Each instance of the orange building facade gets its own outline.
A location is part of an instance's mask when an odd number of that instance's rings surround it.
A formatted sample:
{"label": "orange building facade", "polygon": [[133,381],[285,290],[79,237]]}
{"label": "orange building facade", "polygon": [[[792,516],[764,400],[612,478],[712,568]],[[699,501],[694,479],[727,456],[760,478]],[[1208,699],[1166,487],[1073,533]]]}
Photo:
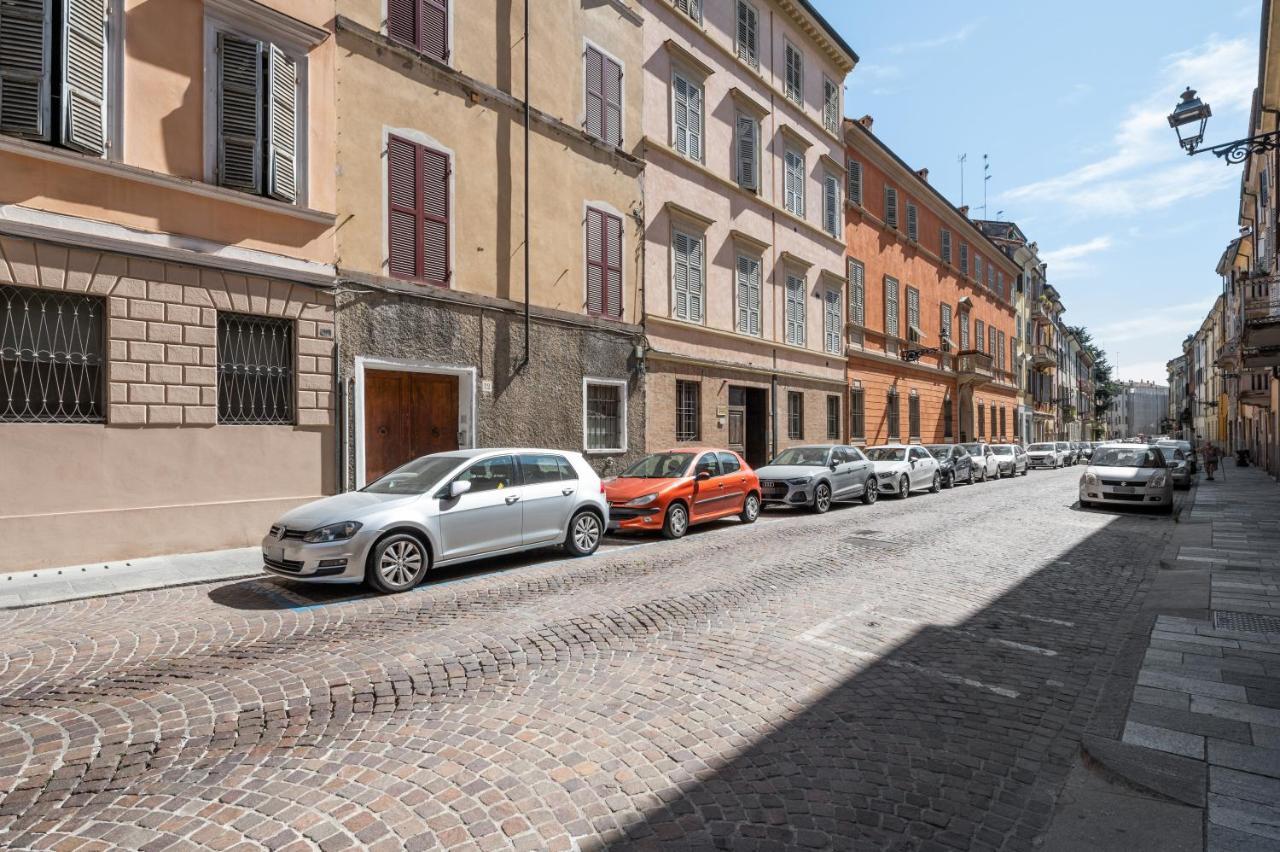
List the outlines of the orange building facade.
{"label": "orange building facade", "polygon": [[1023,440],[1016,432],[1015,315],[1013,300],[1020,270],[967,218],[967,208],[956,208],[928,184],[928,170],[914,171],[872,134],[870,118],[843,122],[848,174],[845,210],[846,269],[849,289],[846,340],[850,441],[871,446],[888,442],[945,443],[980,440],[996,443]]}

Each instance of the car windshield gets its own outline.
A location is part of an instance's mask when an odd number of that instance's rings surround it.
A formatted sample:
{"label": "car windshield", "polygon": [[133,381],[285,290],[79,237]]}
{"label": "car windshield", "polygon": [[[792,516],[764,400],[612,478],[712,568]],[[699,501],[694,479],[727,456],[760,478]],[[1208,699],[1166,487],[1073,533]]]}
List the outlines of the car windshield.
{"label": "car windshield", "polygon": [[782,466],[823,466],[827,464],[829,449],[825,447],[795,447],[784,450],[769,463]]}
{"label": "car windshield", "polygon": [[1111,448],[1099,449],[1093,456],[1090,466],[1142,468],[1157,468],[1163,466],[1159,452],[1154,449],[1142,447],[1117,447]]}
{"label": "car windshield", "polygon": [[949,445],[935,445],[933,446],[927,446],[926,449],[935,457],[940,460],[947,458],[950,452],[951,448]]}
{"label": "car windshield", "polygon": [[901,447],[877,447],[865,450],[865,454],[871,461],[884,461],[893,462],[904,461],[906,458],[906,449]]}
{"label": "car windshield", "polygon": [[999,455],[1013,455],[1013,448],[1010,446],[994,446],[992,449],[994,454]]}
{"label": "car windshield", "polygon": [[465,461],[467,457],[448,455],[429,455],[414,459],[362,488],[365,492],[384,494],[402,494],[409,495],[426,493],[438,484],[446,475]]}
{"label": "car windshield", "polygon": [[1031,445],[1027,448],[1029,452],[1049,452],[1055,449],[1054,445],[1045,443],[1036,443]]}
{"label": "car windshield", "polygon": [[658,453],[647,456],[634,463],[620,474],[620,478],[677,478],[685,475],[690,463],[694,457],[694,453],[676,452],[670,453]]}
{"label": "car windshield", "polygon": [[960,445],[971,455],[977,455],[982,454],[982,448],[981,444],[975,443],[969,443]]}

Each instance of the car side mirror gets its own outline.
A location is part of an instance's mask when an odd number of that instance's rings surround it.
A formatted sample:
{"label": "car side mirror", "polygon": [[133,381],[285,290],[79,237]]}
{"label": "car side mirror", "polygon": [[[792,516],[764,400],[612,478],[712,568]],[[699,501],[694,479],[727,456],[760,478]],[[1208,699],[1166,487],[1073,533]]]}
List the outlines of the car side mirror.
{"label": "car side mirror", "polygon": [[837,470],[840,464],[840,462],[834,460],[829,463],[829,468],[833,471]]}
{"label": "car side mirror", "polygon": [[449,491],[449,495],[450,499],[455,499],[470,491],[472,486],[471,481],[461,480],[456,480],[450,484]]}
{"label": "car side mirror", "polygon": [[700,471],[696,474],[695,479],[697,481],[702,481],[709,480],[711,477],[710,471]]}
{"label": "car side mirror", "polygon": [[916,459],[911,459],[910,461],[910,465],[912,468],[916,467],[917,461]]}

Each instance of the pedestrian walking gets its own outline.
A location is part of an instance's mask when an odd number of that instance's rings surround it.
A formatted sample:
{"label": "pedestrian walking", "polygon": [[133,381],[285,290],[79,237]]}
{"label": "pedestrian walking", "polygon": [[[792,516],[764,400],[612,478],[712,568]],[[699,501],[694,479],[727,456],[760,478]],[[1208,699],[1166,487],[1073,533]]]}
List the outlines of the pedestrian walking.
{"label": "pedestrian walking", "polygon": [[1205,441],[1202,451],[1208,481],[1213,481],[1215,472],[1218,465],[1218,452],[1216,447],[1208,441]]}

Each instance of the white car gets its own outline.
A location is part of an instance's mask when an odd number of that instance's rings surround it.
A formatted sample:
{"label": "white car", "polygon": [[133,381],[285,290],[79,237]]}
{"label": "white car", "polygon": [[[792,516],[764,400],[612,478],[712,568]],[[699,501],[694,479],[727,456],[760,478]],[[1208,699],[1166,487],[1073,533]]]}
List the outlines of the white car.
{"label": "white car", "polygon": [[1121,443],[1098,448],[1081,478],[1079,486],[1079,500],[1081,507],[1086,508],[1096,505],[1121,505],[1156,508],[1165,513],[1173,513],[1173,475],[1160,448],[1142,443]]}
{"label": "white car", "polygon": [[973,460],[973,468],[978,482],[984,482],[990,479],[999,479],[999,462],[989,445],[984,442],[973,442],[960,445],[969,453]]}
{"label": "white car", "polygon": [[1064,458],[1056,443],[1052,442],[1031,443],[1027,448],[1028,468],[1061,468],[1064,463]]}
{"label": "white car", "polygon": [[998,464],[998,478],[1006,476],[1013,477],[1020,474],[1026,476],[1028,468],[1028,462],[1026,452],[1020,445],[1012,444],[999,444],[990,446]]}
{"label": "white car", "polygon": [[926,489],[936,494],[942,485],[938,461],[923,447],[891,444],[867,449],[864,455],[873,462],[879,491],[888,494],[894,494],[901,499],[908,497],[911,491]]}

